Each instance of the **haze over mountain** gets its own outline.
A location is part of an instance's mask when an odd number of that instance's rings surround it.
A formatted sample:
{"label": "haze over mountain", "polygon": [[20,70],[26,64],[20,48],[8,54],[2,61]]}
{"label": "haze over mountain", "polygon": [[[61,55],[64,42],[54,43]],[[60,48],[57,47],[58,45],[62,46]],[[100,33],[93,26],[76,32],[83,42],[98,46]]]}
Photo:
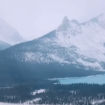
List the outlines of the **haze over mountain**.
{"label": "haze over mountain", "polygon": [[3,50],[10,47],[11,45],[6,43],[2,41],[0,41],[0,50]]}
{"label": "haze over mountain", "polygon": [[0,17],[0,40],[7,43],[11,45],[13,45],[23,42],[24,40],[20,35],[16,29],[15,29],[11,26],[5,21]]}
{"label": "haze over mountain", "polygon": [[[42,77],[41,73],[46,77],[50,77],[79,76],[84,76],[88,75],[97,74],[97,71],[103,71],[105,68],[104,63],[105,65],[105,15],[103,14],[82,23],[80,23],[76,20],[70,20],[66,17],[64,17],[64,18],[61,25],[55,30],[37,39],[31,41],[16,45],[6,50],[0,52],[0,64],[2,69],[1,70],[1,75],[4,71],[4,75],[7,72],[13,76],[26,77],[30,75],[36,77]],[[15,73],[14,75],[12,74]]]}

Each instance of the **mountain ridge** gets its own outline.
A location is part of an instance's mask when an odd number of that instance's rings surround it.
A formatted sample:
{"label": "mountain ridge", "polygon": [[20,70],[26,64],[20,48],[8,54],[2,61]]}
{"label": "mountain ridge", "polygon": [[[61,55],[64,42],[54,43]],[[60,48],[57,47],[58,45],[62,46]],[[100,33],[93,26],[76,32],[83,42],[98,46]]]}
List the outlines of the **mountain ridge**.
{"label": "mountain ridge", "polygon": [[100,71],[104,71],[105,67],[105,57],[104,53],[105,49],[104,42],[105,44],[105,35],[104,37],[105,32],[104,28],[100,25],[100,21],[99,23],[93,23],[93,22],[89,20],[88,22],[80,23],[77,26],[77,22],[73,21],[70,20],[68,27],[62,29],[62,24],[60,25],[61,29],[59,31],[59,27],[55,30],[54,30],[43,36],[37,39],[19,44],[16,45],[5,50],[0,52],[0,65],[2,65],[0,71],[4,74],[5,74],[5,70],[8,74],[16,76],[16,79],[18,76],[22,76],[27,79],[28,75],[29,75],[37,77],[41,77],[42,73],[43,75],[42,77],[54,78],[59,77],[80,76],[85,76],[98,74],[103,73],[105,73]]}
{"label": "mountain ridge", "polygon": [[[32,41],[28,41],[33,44],[30,44],[29,46],[28,42],[21,44],[19,44],[23,47],[20,47],[21,51],[25,49],[27,51],[23,54],[22,52],[22,55],[23,61],[36,62],[36,63],[39,62],[40,63],[42,61],[47,63],[51,61],[52,63],[54,60],[59,63],[76,64],[83,65],[87,68],[86,69],[93,67],[91,68],[94,69],[103,70],[104,68],[102,66],[105,60],[104,51],[105,51],[105,47],[103,46],[105,41],[105,38],[103,34],[105,34],[105,31],[104,31],[102,26],[100,26],[100,23],[93,23],[92,19],[87,22],[77,24],[77,22],[69,20],[68,20],[66,16],[64,20],[62,21],[67,20],[69,24],[73,23],[72,26],[73,24],[72,28],[71,26],[66,27],[69,29],[67,30],[59,30],[59,27],[55,30],[39,38]],[[100,16],[101,17],[105,15],[101,15],[96,19],[100,20]],[[96,53],[100,53],[99,54],[97,57]],[[76,26],[74,25],[75,23],[76,25]],[[92,35],[96,34],[95,35],[95,36]],[[23,45],[27,44],[26,45],[26,46]],[[98,47],[98,48],[96,47],[97,45]],[[62,55],[66,54],[65,55],[65,56]],[[63,21],[62,23],[64,23]],[[46,51],[46,55],[45,53]],[[61,25],[60,26],[61,28]],[[100,57],[101,56],[103,57]]]}

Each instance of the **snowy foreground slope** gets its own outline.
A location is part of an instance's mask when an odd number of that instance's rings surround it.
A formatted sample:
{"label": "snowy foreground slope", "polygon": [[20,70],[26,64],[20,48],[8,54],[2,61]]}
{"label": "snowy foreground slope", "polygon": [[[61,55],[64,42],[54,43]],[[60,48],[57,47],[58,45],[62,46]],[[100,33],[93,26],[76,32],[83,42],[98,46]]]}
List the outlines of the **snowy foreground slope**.
{"label": "snowy foreground slope", "polygon": [[0,102],[0,105],[25,105],[23,104],[16,104],[8,103],[4,103]]}
{"label": "snowy foreground slope", "polygon": [[16,29],[15,29],[11,26],[5,21],[0,17],[0,40],[7,43],[11,45],[13,45],[24,41],[24,40],[20,35]]}
{"label": "snowy foreground slope", "polygon": [[[26,103],[21,104],[17,104],[13,103],[15,104],[11,103],[4,103],[0,102],[0,105],[35,105],[35,104],[26,104]],[[99,105],[104,102],[105,102],[105,100],[99,100],[97,101],[98,100],[91,102],[91,105]],[[55,104],[41,104],[42,105],[53,105]],[[66,105],[75,105],[71,103],[72,104],[63,104]],[[57,104],[55,105],[60,105],[61,104]],[[36,104],[37,105],[41,105],[40,104]]]}
{"label": "snowy foreground slope", "polygon": [[[105,15],[103,14],[97,17],[93,18],[88,21],[81,23],[80,23],[76,20],[70,20],[66,17],[64,17],[64,18],[61,25],[55,30],[39,38],[32,41],[21,44],[18,45],[13,47],[6,51],[5,52],[7,54],[5,55],[1,55],[5,57],[3,59],[8,56],[8,59],[14,59],[20,62],[20,61],[23,62],[37,64],[44,63],[48,64],[53,63],[57,63],[63,65],[67,64],[70,65],[76,65],[77,68],[81,67],[86,69],[103,70],[105,69],[105,65],[104,67],[105,61]],[[7,52],[8,52],[9,50],[9,54]]]}

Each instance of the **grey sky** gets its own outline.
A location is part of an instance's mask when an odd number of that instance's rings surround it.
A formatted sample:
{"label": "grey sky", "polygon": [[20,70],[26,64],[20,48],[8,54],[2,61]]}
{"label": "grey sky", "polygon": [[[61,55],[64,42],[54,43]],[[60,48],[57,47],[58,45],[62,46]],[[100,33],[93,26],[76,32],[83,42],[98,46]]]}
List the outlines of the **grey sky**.
{"label": "grey sky", "polygon": [[41,36],[58,27],[61,23],[64,16],[66,16],[70,19],[76,19],[80,22],[87,20],[91,18],[99,15],[105,12],[105,0],[0,0],[0,16],[15,28],[16,28],[23,37],[28,40],[33,39],[34,39]]}

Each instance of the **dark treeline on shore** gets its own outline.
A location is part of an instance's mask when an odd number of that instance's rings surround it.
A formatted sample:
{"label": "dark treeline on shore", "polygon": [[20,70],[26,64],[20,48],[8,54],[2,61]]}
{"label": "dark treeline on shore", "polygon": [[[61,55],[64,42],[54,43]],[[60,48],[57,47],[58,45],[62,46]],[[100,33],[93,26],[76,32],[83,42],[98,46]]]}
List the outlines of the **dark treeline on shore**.
{"label": "dark treeline on shore", "polygon": [[[105,99],[105,83],[104,85],[92,84],[85,84],[87,83],[77,84],[63,85],[59,84],[59,81],[53,80],[55,81],[43,80],[38,80],[33,82],[28,83],[16,84],[14,86],[10,87],[1,87],[0,90],[0,102],[20,103],[23,103],[29,101],[30,103],[30,101],[35,104],[70,104],[72,103],[74,105],[93,105],[92,102],[97,102]],[[45,92],[41,93],[32,94],[35,90],[39,90],[41,89],[45,89]],[[97,104],[98,105],[105,105],[105,103],[103,100],[102,102]],[[40,99],[39,101],[31,101],[37,98],[41,98]]]}

